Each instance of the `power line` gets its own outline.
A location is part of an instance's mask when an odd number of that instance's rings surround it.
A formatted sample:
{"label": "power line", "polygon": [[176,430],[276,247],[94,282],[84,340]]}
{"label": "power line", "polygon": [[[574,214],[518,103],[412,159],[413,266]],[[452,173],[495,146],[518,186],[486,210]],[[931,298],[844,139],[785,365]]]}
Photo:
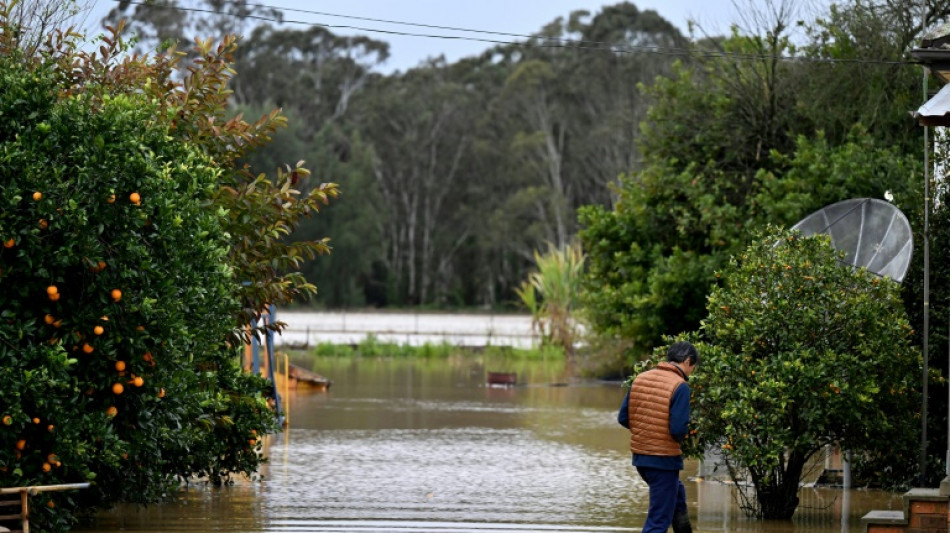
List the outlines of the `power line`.
{"label": "power line", "polygon": [[282,24],[291,24],[332,29],[340,29],[400,36],[478,42],[501,45],[570,49],[630,54],[635,53],[650,53],[679,56],[717,57],[725,59],[752,60],[776,60],[794,62],[835,63],[877,65],[921,65],[916,61],[863,59],[859,58],[829,58],[756,54],[743,54],[721,51],[701,50],[653,45],[628,45],[620,46],[612,43],[530,35],[390,20],[339,14],[253,3],[242,5],[331,17],[427,28],[544,40],[540,43],[531,43],[467,36],[419,33],[339,24],[328,24],[318,22],[269,17],[251,14],[227,14],[208,9],[156,4],[148,0],[142,1],[130,0],[127,4],[151,8],[176,10],[186,12],[201,13]]}
{"label": "power line", "polygon": [[[521,46],[527,43],[477,37],[436,34],[426,34],[349,25],[333,24],[287,19],[280,19],[250,14],[226,14],[208,9],[155,4],[147,1],[132,1],[127,4],[162,9],[168,9],[189,12],[205,13],[244,19],[322,27],[330,29],[344,29],[401,36],[480,42],[493,44]],[[685,49],[654,46],[633,46],[622,48],[610,43],[594,41],[583,41],[533,35],[513,34],[483,30],[476,30],[392,21],[388,23],[488,34],[541,39],[550,42],[532,45],[548,48],[576,48],[627,53],[639,52],[666,53],[678,55],[689,55],[690,51]],[[346,18],[361,19],[366,18],[344,15],[338,15],[259,4],[246,4],[260,7]],[[581,44],[594,44],[611,47],[607,49],[601,47],[583,46],[569,47],[562,43]],[[374,19],[379,22],[387,22],[380,19]]]}
{"label": "power line", "polygon": [[[381,23],[387,24],[425,28],[481,34],[496,35],[500,36],[526,38],[531,39],[540,37],[536,35],[523,34],[467,28],[390,20],[359,16],[339,14],[326,12],[253,3],[249,3],[245,5],[271,9],[330,17]],[[596,44],[609,44],[595,41],[586,41],[580,40],[576,42]],[[236,4],[238,0],[232,0],[228,3]]]}

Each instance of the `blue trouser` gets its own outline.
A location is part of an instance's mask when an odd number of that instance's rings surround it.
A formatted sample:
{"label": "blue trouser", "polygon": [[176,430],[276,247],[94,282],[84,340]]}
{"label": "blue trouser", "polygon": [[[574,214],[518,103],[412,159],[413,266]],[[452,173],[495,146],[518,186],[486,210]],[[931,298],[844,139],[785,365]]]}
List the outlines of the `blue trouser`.
{"label": "blue trouser", "polygon": [[665,533],[670,528],[675,510],[687,511],[685,488],[679,478],[679,470],[665,470],[640,466],[636,467],[640,476],[649,485],[649,508],[647,518],[641,533]]}

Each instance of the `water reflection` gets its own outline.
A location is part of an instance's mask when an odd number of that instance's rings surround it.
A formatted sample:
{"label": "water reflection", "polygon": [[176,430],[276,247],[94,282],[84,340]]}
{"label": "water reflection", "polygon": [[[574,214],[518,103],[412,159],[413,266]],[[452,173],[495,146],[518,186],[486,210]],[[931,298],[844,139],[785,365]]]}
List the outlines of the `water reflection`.
{"label": "water reflection", "polygon": [[[195,487],[183,493],[179,502],[139,509],[125,506],[102,514],[87,531],[155,532],[160,531],[413,531],[638,531],[646,515],[648,489],[631,468],[625,431],[615,424],[615,413],[623,393],[616,384],[573,383],[569,386],[549,386],[569,381],[561,364],[456,358],[451,360],[321,360],[315,369],[335,380],[330,393],[298,393],[289,397],[291,430],[268,441],[264,483],[242,482],[224,489]],[[695,532],[736,531],[790,533],[861,532],[860,516],[872,509],[900,509],[900,496],[875,491],[803,490],[801,507],[792,522],[747,521],[735,505],[730,485],[690,480],[698,465],[689,462],[684,474]],[[483,385],[485,368],[518,372],[523,386],[511,389],[490,389]]]}

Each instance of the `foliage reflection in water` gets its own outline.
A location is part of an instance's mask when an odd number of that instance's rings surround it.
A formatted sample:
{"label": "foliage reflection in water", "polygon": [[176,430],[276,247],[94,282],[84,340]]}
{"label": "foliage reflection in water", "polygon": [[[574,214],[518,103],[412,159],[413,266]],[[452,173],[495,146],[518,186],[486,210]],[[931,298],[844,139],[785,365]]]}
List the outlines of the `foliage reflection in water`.
{"label": "foliage reflection in water", "polygon": [[[269,438],[263,483],[242,481],[221,489],[193,486],[177,502],[141,508],[122,506],[103,514],[83,531],[159,532],[388,531],[639,531],[648,505],[648,490],[630,465],[626,432],[614,422],[623,391],[618,385],[570,380],[561,362],[492,360],[473,356],[444,359],[319,359],[313,368],[335,380],[330,393],[291,393],[289,431]],[[860,517],[872,509],[900,509],[900,495],[868,490],[802,489],[802,504],[791,522],[760,522],[746,519],[736,507],[730,485],[692,480],[697,464],[689,461],[683,474],[696,533],[726,531],[763,533],[862,532]],[[485,370],[518,372],[520,387],[506,389],[484,387]]]}

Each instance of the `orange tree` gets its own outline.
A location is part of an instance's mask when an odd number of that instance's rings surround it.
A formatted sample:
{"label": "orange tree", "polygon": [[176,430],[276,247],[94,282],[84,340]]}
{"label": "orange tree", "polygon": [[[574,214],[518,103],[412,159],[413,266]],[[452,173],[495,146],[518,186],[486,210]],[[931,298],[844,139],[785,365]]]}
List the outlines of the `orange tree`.
{"label": "orange tree", "polygon": [[0,487],[91,481],[92,489],[71,493],[48,493],[34,497],[32,521],[40,531],[66,531],[80,514],[117,501],[154,502],[166,497],[181,480],[200,475],[221,483],[233,473],[252,474],[261,462],[259,436],[277,429],[275,414],[267,405],[265,380],[242,373],[237,365],[235,335],[268,302],[280,303],[311,287],[287,271],[303,258],[327,249],[324,241],[288,245],[282,239],[300,219],[337,194],[334,185],[319,186],[304,200],[291,185],[307,175],[298,165],[270,180],[236,165],[244,150],[264,142],[281,120],[275,112],[252,126],[239,119],[223,120],[231,40],[216,49],[202,43],[200,60],[186,70],[178,67],[175,51],[156,57],[126,56],[114,33],[94,55],[81,50],[76,35],[57,31],[34,55],[23,55],[17,41],[19,33],[9,22],[10,4],[0,4],[0,287]]}
{"label": "orange tree", "polygon": [[731,475],[738,481],[752,480],[752,493],[744,482],[737,484],[744,509],[752,515],[773,519],[789,519],[797,508],[800,483],[811,460],[829,444],[851,452],[862,475],[875,476],[874,466],[888,467],[875,475],[897,482],[914,473],[919,420],[915,420],[920,400],[918,385],[922,358],[911,342],[912,331],[901,302],[899,283],[839,264],[841,255],[830,246],[827,236],[802,238],[778,231],[765,234],[732,260],[721,274],[722,285],[712,290],[700,332],[701,364],[690,379],[695,430],[698,438],[690,452],[699,452],[711,446],[720,447]]}

